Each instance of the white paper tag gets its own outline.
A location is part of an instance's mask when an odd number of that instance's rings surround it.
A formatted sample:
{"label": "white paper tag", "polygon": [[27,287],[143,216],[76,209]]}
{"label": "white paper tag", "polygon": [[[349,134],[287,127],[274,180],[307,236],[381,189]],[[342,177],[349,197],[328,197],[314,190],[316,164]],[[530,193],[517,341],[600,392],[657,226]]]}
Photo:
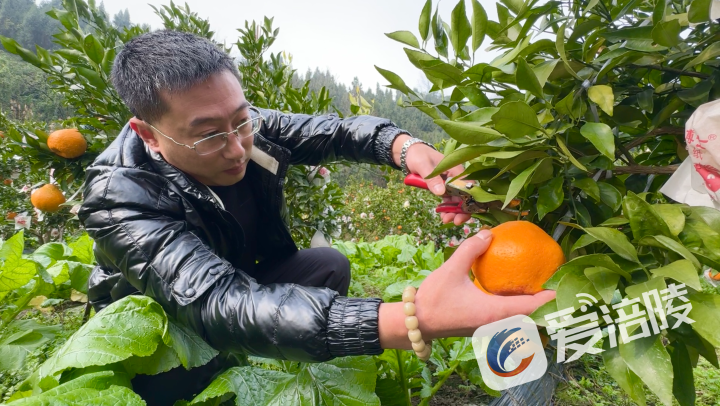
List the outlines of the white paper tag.
{"label": "white paper tag", "polygon": [[279,165],[279,162],[274,158],[265,152],[261,150],[256,147],[254,147],[251,151],[250,159],[276,176]]}

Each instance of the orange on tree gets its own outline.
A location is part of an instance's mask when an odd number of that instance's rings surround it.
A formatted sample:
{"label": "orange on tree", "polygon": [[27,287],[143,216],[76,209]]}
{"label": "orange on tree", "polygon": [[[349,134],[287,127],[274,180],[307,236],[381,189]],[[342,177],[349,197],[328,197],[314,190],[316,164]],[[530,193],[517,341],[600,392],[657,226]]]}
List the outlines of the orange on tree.
{"label": "orange on tree", "polygon": [[8,220],[14,220],[18,213],[10,211],[12,212],[8,212],[6,218]]}
{"label": "orange on tree", "polygon": [[50,184],[46,184],[31,194],[31,202],[34,207],[44,212],[56,212],[60,210],[60,205],[66,202],[66,200],[61,190],[57,186]]}
{"label": "orange on tree", "polygon": [[69,159],[76,158],[84,154],[87,149],[87,142],[80,132],[74,128],[69,129],[63,129],[55,131],[48,136],[47,144],[50,150],[54,153],[62,157]]}
{"label": "orange on tree", "polygon": [[535,294],[543,290],[542,286],[557,270],[565,261],[563,251],[557,242],[538,226],[528,221],[510,221],[492,228],[493,240],[486,252],[475,260],[472,269],[475,279],[475,284],[487,293],[499,295],[516,295]]}
{"label": "orange on tree", "polygon": [[8,178],[9,179],[6,179],[2,182],[6,185],[10,185],[12,184],[12,180]]}

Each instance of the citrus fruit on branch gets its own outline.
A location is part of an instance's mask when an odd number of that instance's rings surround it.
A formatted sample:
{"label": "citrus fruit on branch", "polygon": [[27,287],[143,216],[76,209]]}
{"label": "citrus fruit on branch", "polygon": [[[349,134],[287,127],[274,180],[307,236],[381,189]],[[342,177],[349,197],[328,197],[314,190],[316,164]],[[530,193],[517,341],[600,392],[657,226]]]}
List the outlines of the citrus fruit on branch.
{"label": "citrus fruit on branch", "polygon": [[80,132],[74,128],[57,130],[50,134],[47,141],[48,148],[54,153],[62,157],[69,159],[77,158],[85,153],[87,149],[87,142]]}
{"label": "citrus fruit on branch", "polygon": [[520,295],[535,294],[543,290],[542,286],[557,270],[565,261],[563,251],[557,242],[538,226],[528,221],[508,221],[492,229],[493,240],[485,253],[476,259],[472,267],[472,271],[475,277],[474,284],[486,292],[497,295]]}
{"label": "citrus fruit on branch", "polygon": [[61,207],[60,205],[66,202],[66,200],[61,190],[57,186],[50,184],[46,184],[31,194],[31,202],[34,207],[44,212],[55,212],[59,211]]}

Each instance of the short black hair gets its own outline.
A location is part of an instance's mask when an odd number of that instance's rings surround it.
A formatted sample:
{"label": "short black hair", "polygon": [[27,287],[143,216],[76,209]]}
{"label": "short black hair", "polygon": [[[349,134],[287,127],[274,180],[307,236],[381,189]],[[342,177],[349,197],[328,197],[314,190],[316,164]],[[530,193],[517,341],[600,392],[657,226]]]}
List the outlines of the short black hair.
{"label": "short black hair", "polygon": [[111,75],[111,81],[119,95],[135,116],[147,122],[157,121],[169,108],[161,102],[159,91],[178,92],[185,90],[215,74],[227,70],[240,80],[239,72],[233,59],[208,39],[193,34],[171,30],[160,30],[140,35],[128,41],[115,58]]}

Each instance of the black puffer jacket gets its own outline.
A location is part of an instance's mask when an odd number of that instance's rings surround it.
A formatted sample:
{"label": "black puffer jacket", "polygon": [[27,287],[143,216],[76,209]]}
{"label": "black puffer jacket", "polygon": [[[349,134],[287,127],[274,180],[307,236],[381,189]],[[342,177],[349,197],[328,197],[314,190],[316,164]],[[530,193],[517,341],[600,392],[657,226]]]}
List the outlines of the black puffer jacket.
{"label": "black puffer jacket", "polygon": [[[342,297],[330,289],[301,287],[293,284],[259,285],[238,267],[243,239],[241,227],[208,188],[185,174],[148,149],[139,136],[128,125],[87,170],[83,204],[78,214],[81,222],[95,241],[94,249],[98,264],[89,280],[89,297],[96,311],[129,294],[143,294],[157,300],[169,315],[193,329],[218,351],[242,352],[259,356],[302,361],[323,361],[340,356],[381,353],[378,332],[378,299],[357,299]],[[275,111],[258,109],[251,114],[262,114],[265,119],[260,133],[255,136],[254,149],[266,152],[248,164],[247,173],[256,196],[262,203],[257,206],[266,222],[258,233],[259,255],[266,257],[297,251],[287,227],[283,182],[289,164],[316,164],[343,159],[358,162],[393,165],[390,145],[401,130],[387,120],[368,116],[340,119],[334,114],[322,116],[288,115]]]}

